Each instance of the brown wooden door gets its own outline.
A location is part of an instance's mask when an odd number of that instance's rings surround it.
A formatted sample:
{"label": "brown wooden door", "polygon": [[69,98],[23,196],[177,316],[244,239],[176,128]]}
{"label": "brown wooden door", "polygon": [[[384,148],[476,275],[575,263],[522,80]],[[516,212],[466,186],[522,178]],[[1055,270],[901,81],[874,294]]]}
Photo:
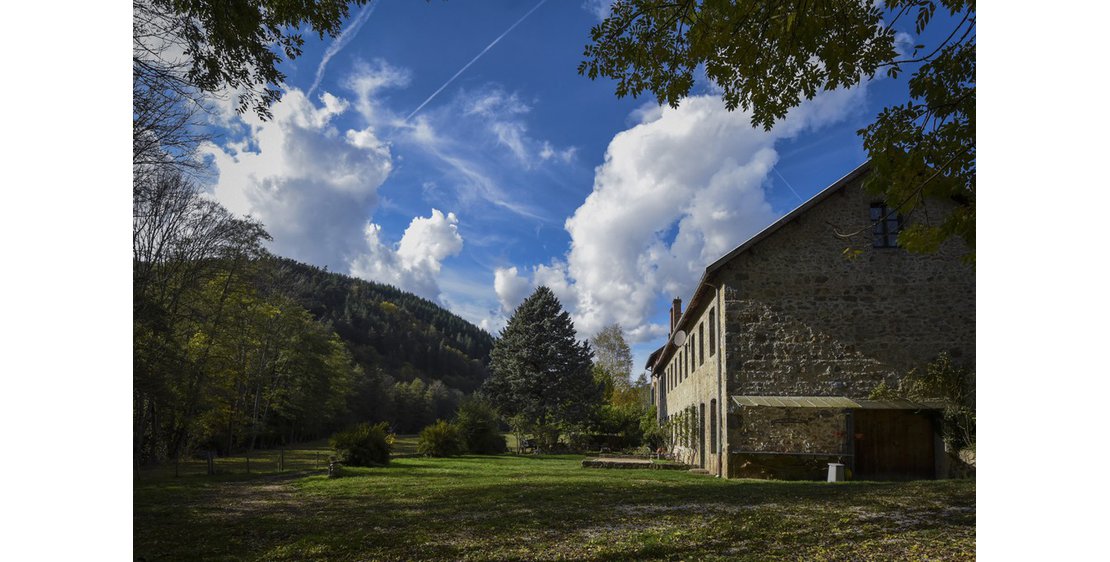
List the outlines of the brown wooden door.
{"label": "brown wooden door", "polygon": [[854,430],[855,478],[877,480],[929,479],[935,478],[934,455],[934,424],[932,415],[911,410],[854,410]]}

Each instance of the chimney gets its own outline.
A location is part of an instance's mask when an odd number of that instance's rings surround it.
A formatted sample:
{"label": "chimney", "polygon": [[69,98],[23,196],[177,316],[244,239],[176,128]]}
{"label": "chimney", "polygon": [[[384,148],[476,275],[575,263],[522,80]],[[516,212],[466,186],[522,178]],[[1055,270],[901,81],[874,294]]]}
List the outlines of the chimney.
{"label": "chimney", "polygon": [[682,313],[682,303],[680,298],[675,297],[672,304],[672,308],[670,312],[670,333],[673,334]]}

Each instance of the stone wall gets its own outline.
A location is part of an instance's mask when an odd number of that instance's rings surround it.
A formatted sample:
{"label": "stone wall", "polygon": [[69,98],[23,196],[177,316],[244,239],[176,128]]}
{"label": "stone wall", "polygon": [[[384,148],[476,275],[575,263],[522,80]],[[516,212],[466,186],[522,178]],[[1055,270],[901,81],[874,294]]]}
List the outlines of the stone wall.
{"label": "stone wall", "polygon": [[[935,254],[911,254],[899,248],[872,248],[870,238],[870,204],[877,199],[863,191],[859,178],[744,251],[714,273],[713,280],[724,287],[724,353],[728,395],[809,395],[865,398],[878,383],[894,384],[903,373],[932,361],[941,351],[948,351],[955,361],[973,369],[975,360],[975,270],[962,262],[963,243],[950,240]],[[944,214],[943,206],[932,203],[928,213],[934,217]],[[846,258],[846,247],[860,251],[854,258]],[[924,212],[907,219],[907,224],[924,219]],[[852,240],[837,234],[863,231]]]}
{"label": "stone wall", "polygon": [[[724,416],[727,412],[727,397],[722,369],[720,305],[714,291],[710,290],[701,294],[699,299],[692,299],[683,325],[678,327],[691,335],[687,339],[699,342],[692,346],[688,343],[678,350],[669,344],[661,356],[663,374],[656,382],[661,386],[659,412],[673,420],[690,406],[698,413],[703,405],[705,409],[705,424],[699,428],[705,444],[705,468],[713,474],[718,474],[724,460],[716,452],[725,450],[725,427]],[[686,352],[695,358],[687,375],[668,385],[667,367],[674,369],[677,362]],[[692,443],[681,443],[685,448],[681,452],[685,457],[684,462],[699,465],[701,457],[701,440],[695,437]],[[718,405],[717,417],[718,445],[713,447],[712,428],[712,405],[715,400]],[[711,350],[709,332],[709,325],[711,316],[717,323],[715,348]],[[705,348],[703,361],[700,348],[703,344]],[[702,336],[698,336],[700,326]]]}
{"label": "stone wall", "polygon": [[729,441],[731,450],[753,452],[774,452],[847,454],[847,413],[841,409],[750,407],[736,408],[729,416]]}
{"label": "stone wall", "polygon": [[728,437],[729,449],[727,474],[731,478],[769,478],[795,480],[819,480],[826,478],[828,462],[845,462],[848,451],[847,440],[847,412],[840,409],[754,407],[734,407],[728,418]]}

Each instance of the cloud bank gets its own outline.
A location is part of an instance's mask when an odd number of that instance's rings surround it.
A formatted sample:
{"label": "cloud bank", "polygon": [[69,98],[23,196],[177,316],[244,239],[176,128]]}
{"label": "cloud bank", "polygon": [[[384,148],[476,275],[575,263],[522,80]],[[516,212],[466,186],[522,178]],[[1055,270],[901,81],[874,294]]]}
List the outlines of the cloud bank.
{"label": "cloud bank", "polygon": [[573,315],[580,337],[587,337],[614,321],[626,327],[631,341],[642,342],[664,335],[668,327],[648,322],[659,302],[671,296],[688,297],[706,266],[778,218],[766,199],[765,186],[778,158],[775,142],[841,120],[862,102],[863,88],[825,93],[797,108],[771,131],[751,128],[749,112],[728,112],[717,96],[696,96],[685,99],[679,108],[648,106],[634,114],[635,125],[617,134],[609,144],[603,164],[596,168],[593,191],[564,224],[571,240],[566,259],[534,267],[526,274],[514,267],[496,269],[494,287],[504,314],[509,314],[527,292],[539,284],[550,286]]}
{"label": "cloud bank", "polygon": [[[414,217],[396,247],[383,241],[382,227],[370,221],[378,202],[378,190],[395,168],[390,144],[381,138],[379,128],[397,118],[375,99],[383,89],[407,86],[410,73],[381,61],[357,64],[343,83],[353,96],[346,100],[325,91],[315,102],[298,89],[290,88],[273,108],[273,119],[264,123],[252,114],[236,116],[249,132],[242,139],[221,145],[207,143],[203,148],[219,175],[211,194],[231,211],[260,219],[274,238],[270,248],[276,254],[350,273],[365,279],[390,283],[433,300],[439,300],[438,276],[444,259],[460,253],[463,241],[457,230],[458,217],[433,208],[430,217]],[[339,127],[342,115],[345,123],[360,121],[363,127]]]}
{"label": "cloud bank", "polygon": [[381,242],[381,226],[371,223],[366,224],[364,232],[366,246],[364,252],[350,263],[350,271],[353,276],[390,284],[432,300],[439,300],[440,290],[437,280],[444,259],[462,251],[463,241],[457,230],[458,220],[454,213],[444,214],[437,209],[433,209],[430,217],[414,217],[395,248]]}

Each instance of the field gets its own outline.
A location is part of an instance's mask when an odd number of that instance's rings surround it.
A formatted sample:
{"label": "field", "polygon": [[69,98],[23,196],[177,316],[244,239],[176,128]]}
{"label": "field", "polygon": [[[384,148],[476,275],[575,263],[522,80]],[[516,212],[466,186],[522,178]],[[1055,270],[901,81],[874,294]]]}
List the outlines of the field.
{"label": "field", "polygon": [[272,451],[253,460],[251,475],[232,459],[218,463],[220,475],[203,476],[203,462],[183,464],[176,479],[170,467],[143,473],[134,486],[134,556],[150,562],[161,560],[705,560],[959,560],[975,558],[975,481],[804,483],[723,480],[676,471],[583,469],[580,456],[517,456],[395,459],[388,468],[346,468],[342,478],[330,479],[312,467],[317,452],[328,453],[321,443],[311,447],[286,451],[285,472],[278,472]]}

